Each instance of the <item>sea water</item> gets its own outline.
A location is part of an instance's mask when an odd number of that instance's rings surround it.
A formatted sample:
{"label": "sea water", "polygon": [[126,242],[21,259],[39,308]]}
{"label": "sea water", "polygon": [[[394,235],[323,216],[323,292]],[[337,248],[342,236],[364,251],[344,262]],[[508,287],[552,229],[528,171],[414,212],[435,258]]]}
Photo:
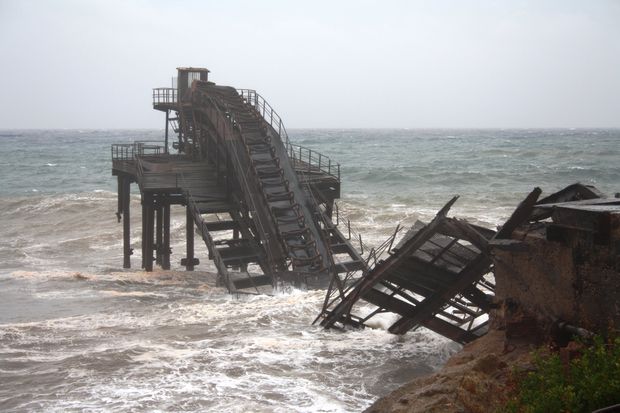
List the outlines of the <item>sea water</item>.
{"label": "sea water", "polygon": [[[162,141],[162,130],[2,130],[0,138],[0,411],[81,411],[354,412],[363,410],[375,399],[415,377],[437,370],[459,346],[423,328],[400,337],[386,332],[390,319],[379,319],[372,329],[344,332],[323,330],[311,324],[320,310],[325,291],[285,290],[272,296],[234,297],[215,285],[214,269],[203,246],[197,242],[197,255],[201,262],[196,272],[185,272],[179,262],[184,255],[184,214],[181,206],[172,207],[172,271],[140,271],[140,199],[135,187],[132,199],[132,270],[122,270],[122,225],[116,221],[116,180],[111,175],[110,144],[139,140]],[[291,142],[316,150],[341,164],[342,194],[338,210],[341,224],[348,220],[367,245],[379,245],[399,224],[409,226],[417,219],[428,220],[454,195],[461,195],[450,214],[493,228],[505,221],[517,204],[537,185],[547,194],[575,182],[594,185],[611,196],[620,190],[620,130],[316,130],[289,130]]]}

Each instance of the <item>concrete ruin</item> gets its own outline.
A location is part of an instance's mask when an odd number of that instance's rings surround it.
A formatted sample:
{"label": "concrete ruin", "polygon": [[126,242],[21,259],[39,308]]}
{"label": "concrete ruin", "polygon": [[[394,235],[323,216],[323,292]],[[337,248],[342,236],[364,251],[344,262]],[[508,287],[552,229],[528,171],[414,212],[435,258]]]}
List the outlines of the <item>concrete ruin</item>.
{"label": "concrete ruin", "polygon": [[[476,412],[501,411],[507,400],[507,390],[512,372],[531,369],[532,363],[532,351],[547,343],[561,348],[576,336],[587,337],[593,333],[604,334],[620,329],[620,199],[607,197],[595,188],[579,184],[575,184],[538,201],[529,210],[527,218],[505,239],[494,239],[489,242],[488,254],[492,257],[495,282],[493,303],[489,315],[489,328],[487,334],[466,345],[437,373],[417,379],[375,402],[366,413],[400,412]],[[537,198],[541,191],[536,189],[533,193]]]}

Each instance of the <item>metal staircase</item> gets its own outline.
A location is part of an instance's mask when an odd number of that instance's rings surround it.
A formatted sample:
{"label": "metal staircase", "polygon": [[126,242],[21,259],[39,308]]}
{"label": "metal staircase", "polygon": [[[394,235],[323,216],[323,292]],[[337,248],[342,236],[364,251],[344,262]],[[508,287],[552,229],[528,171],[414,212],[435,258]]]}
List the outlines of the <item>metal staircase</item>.
{"label": "metal staircase", "polygon": [[[218,271],[220,285],[224,285],[231,293],[259,293],[263,292],[260,287],[272,284],[272,277],[260,270],[266,267],[264,252],[249,234],[249,228],[245,226],[236,202],[200,202],[188,191],[187,196],[192,217],[198,231],[207,246],[209,253],[209,257],[214,263]],[[254,268],[252,272],[247,267],[255,263],[261,268]],[[220,214],[228,214],[228,219],[220,219]]]}
{"label": "metal staircase", "polygon": [[[274,265],[275,269],[281,271],[293,271],[298,275],[297,281],[305,282],[306,277],[326,274],[330,267],[327,249],[322,243],[320,229],[312,219],[312,215],[304,201],[304,192],[299,183],[295,172],[287,158],[287,150],[274,131],[256,111],[241,98],[234,88],[197,83],[197,87],[193,91],[195,98],[201,99],[202,106],[214,106],[218,114],[226,119],[231,127],[226,138],[229,151],[229,158],[242,182],[242,194],[247,203],[256,206],[252,211],[252,218],[260,223],[260,227],[273,229],[270,231],[258,231],[258,236],[264,242],[270,242],[284,260]],[[275,234],[275,239],[269,236]]]}
{"label": "metal staircase", "polygon": [[[180,151],[188,155],[190,159],[211,165],[219,187],[228,197],[216,207],[201,192],[199,182],[184,186],[194,188],[186,190],[190,214],[207,246],[220,275],[220,281],[232,291],[251,288],[257,291],[265,284],[275,285],[280,281],[312,287],[323,287],[339,273],[353,273],[365,269],[367,265],[359,253],[331,220],[334,197],[339,197],[339,166],[320,154],[291,144],[281,121],[273,109],[255,91],[234,89],[196,80],[178,107],[176,118],[181,146]],[[326,199],[322,195],[325,190],[334,192]]]}

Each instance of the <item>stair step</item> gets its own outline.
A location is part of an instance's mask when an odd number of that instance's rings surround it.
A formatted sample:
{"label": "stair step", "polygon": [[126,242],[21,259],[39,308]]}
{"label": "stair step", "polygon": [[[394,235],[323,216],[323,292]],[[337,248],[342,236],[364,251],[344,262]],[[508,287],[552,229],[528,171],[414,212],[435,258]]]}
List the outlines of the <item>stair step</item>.
{"label": "stair step", "polygon": [[287,186],[288,188],[288,181],[281,176],[276,176],[278,177],[265,177],[261,180],[261,184],[263,188],[268,187],[276,188],[282,186]]}
{"label": "stair step", "polygon": [[266,192],[265,194],[267,199],[269,203],[282,201],[286,201],[290,203],[294,198],[294,196],[292,192],[286,191],[281,191],[283,192],[271,193]]}
{"label": "stair step", "polygon": [[251,157],[252,162],[256,168],[263,167],[274,167],[279,168],[279,158],[266,156],[261,157],[253,156],[255,157]]}
{"label": "stair step", "polygon": [[212,222],[207,222],[206,224],[207,228],[210,232],[219,231],[238,229],[240,228],[240,225],[235,221],[216,221]]}
{"label": "stair step", "polygon": [[219,253],[226,266],[238,266],[254,262],[258,262],[259,254],[253,248],[246,244],[247,245],[230,246],[218,248]]}
{"label": "stair step", "polygon": [[[315,219],[311,216],[304,217],[304,208],[296,203],[304,200],[297,200],[289,185],[289,181],[285,177],[289,172],[282,169],[280,162],[286,162],[277,157],[274,145],[281,145],[280,141],[271,143],[272,136],[269,132],[269,127],[255,109],[240,97],[234,89],[220,88],[213,88],[213,94],[221,99],[222,105],[230,113],[241,133],[241,140],[245,147],[245,151],[250,162],[250,173],[254,173],[258,180],[261,191],[268,208],[269,216],[264,218],[273,220],[274,224],[288,256],[292,260],[294,269],[303,272],[315,273],[321,270],[324,265],[322,256],[317,249],[317,243],[307,225],[314,223],[305,221]],[[226,262],[244,257],[244,253],[237,252],[233,253],[233,247],[226,249],[221,249],[223,258]],[[237,280],[233,282],[238,289],[237,283],[242,283],[247,287],[253,287],[251,280]],[[267,283],[271,283],[271,277],[266,277]]]}
{"label": "stair step", "polygon": [[270,276],[264,275],[259,275],[255,276],[251,276],[251,280],[249,277],[235,280],[231,280],[236,289],[240,290],[243,289],[251,288],[268,285],[272,284],[272,280]]}
{"label": "stair step", "polygon": [[226,202],[214,201],[209,202],[201,202],[196,204],[201,214],[222,213],[230,211],[234,207],[230,203]]}
{"label": "stair step", "polygon": [[279,168],[275,167],[273,168],[257,168],[256,171],[258,175],[261,180],[265,178],[274,178],[278,177],[283,176],[283,171]]}

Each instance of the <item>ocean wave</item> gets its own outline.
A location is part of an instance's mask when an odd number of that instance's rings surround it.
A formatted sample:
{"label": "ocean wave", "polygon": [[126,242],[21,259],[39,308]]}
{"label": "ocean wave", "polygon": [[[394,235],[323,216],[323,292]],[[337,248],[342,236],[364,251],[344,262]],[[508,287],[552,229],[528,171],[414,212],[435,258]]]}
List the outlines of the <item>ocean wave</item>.
{"label": "ocean wave", "polygon": [[3,214],[18,212],[28,213],[41,212],[56,212],[74,208],[86,209],[101,206],[109,207],[110,203],[116,201],[116,194],[112,192],[103,190],[96,190],[91,193],[87,193],[48,195],[36,195],[25,197],[0,197],[0,209]]}
{"label": "ocean wave", "polygon": [[[179,299],[145,284],[136,290],[134,284],[115,290],[98,289],[104,293],[90,300],[115,300],[117,304],[94,313],[34,321],[4,324],[0,330],[0,352],[14,354],[14,368],[2,372],[10,385],[0,390],[0,399],[5,407],[22,408],[28,399],[12,397],[24,373],[29,377],[29,390],[47,382],[49,372],[63,378],[57,384],[63,394],[62,401],[37,398],[40,407],[48,411],[93,403],[101,407],[114,400],[114,411],[129,411],[136,409],[167,409],[179,401],[169,394],[182,394],[183,401],[193,406],[205,406],[204,389],[210,389],[209,408],[221,411],[254,409],[274,411],[314,411],[319,407],[325,411],[360,411],[374,397],[397,386],[408,378],[431,370],[457,349],[445,339],[422,329],[402,337],[389,334],[383,329],[367,329],[344,334],[309,325],[323,299],[323,291],[300,291],[282,292],[270,297],[248,297],[234,299],[222,289],[212,290],[201,296],[183,296]],[[89,391],[85,393],[71,391],[78,384]],[[391,375],[395,368],[403,369],[399,376]],[[57,289],[60,296],[67,289]],[[155,303],[141,298],[157,299]]]}

